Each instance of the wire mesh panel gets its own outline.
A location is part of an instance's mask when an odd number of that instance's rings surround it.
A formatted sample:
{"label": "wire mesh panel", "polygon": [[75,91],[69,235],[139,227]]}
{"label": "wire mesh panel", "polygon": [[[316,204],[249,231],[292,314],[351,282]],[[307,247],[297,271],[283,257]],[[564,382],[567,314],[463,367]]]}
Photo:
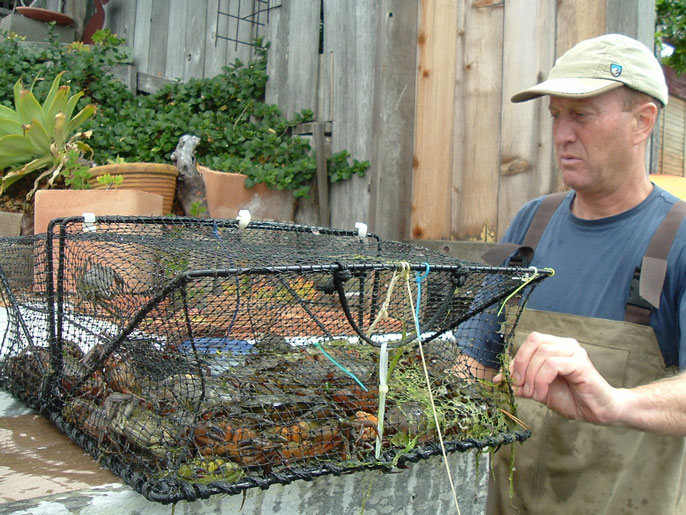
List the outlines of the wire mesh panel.
{"label": "wire mesh panel", "polygon": [[[2,293],[9,320],[2,344],[1,380],[8,389],[40,410],[102,463],[152,500],[168,503],[333,473],[340,474],[368,467],[387,468],[440,453],[439,431],[448,452],[502,445],[529,435],[516,421],[513,395],[507,382],[495,385],[483,378],[479,349],[488,338],[507,346],[525,298],[542,275],[518,268],[492,268],[465,263],[427,249],[346,231],[263,222],[240,228],[234,220],[101,217],[91,224],[78,217],[54,222],[46,236],[0,240]],[[19,267],[18,251],[31,258],[30,268]]]}

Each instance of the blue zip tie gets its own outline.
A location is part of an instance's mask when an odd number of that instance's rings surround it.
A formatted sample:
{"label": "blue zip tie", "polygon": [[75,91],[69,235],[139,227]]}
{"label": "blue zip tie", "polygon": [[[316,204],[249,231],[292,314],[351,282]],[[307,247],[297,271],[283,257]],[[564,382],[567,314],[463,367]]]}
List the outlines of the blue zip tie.
{"label": "blue zip tie", "polygon": [[[427,277],[430,271],[430,267],[429,263],[424,262],[426,270],[421,276],[419,272],[416,272],[417,292],[417,300],[415,308],[415,312],[417,321],[418,323],[419,317],[419,313],[421,301],[421,284],[423,280]],[[418,332],[417,336],[419,339],[420,335]],[[419,325],[417,322],[418,328],[419,330]]]}
{"label": "blue zip tie", "polygon": [[337,362],[332,356],[327,353],[319,343],[314,343],[314,346],[318,348],[332,363],[345,373],[355,380],[364,391],[369,391],[358,378],[351,372]]}

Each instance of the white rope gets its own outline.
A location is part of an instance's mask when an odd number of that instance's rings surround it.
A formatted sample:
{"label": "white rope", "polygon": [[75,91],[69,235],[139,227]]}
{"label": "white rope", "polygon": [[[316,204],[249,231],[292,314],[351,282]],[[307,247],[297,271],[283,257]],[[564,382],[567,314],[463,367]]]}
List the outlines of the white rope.
{"label": "white rope", "polygon": [[[455,487],[452,477],[444,444],[434,400],[424,354],[420,330],[418,317],[415,311],[410,285],[409,276],[406,279],[406,283],[408,294],[409,303],[412,310],[417,338],[421,356],[423,369],[434,418],[434,420],[441,447],[443,458],[449,481],[454,502],[458,515],[461,515]],[[420,283],[417,287],[420,288]]]}

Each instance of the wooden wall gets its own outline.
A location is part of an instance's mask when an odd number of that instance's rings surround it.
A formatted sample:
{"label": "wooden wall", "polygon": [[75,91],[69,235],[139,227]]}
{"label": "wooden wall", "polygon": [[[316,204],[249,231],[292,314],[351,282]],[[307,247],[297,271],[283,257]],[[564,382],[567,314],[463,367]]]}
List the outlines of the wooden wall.
{"label": "wooden wall", "polygon": [[415,134],[415,150],[411,238],[432,240],[466,240],[493,241],[502,235],[517,209],[526,201],[542,194],[561,189],[554,161],[546,98],[518,105],[508,101],[514,93],[545,78],[556,58],[580,40],[607,32],[622,32],[652,45],[654,6],[651,2],[609,0],[605,2],[594,0],[487,0],[422,0],[421,5]]}
{"label": "wooden wall", "polygon": [[686,176],[686,76],[677,76],[673,69],[663,66],[666,75],[670,93],[668,105],[662,111],[660,115],[658,130],[659,145],[657,159],[657,172],[671,175]]}
{"label": "wooden wall", "polygon": [[236,58],[251,59],[252,47],[221,39],[220,35],[239,33],[246,42],[259,31],[270,41],[268,101],[277,103],[288,116],[304,108],[314,109],[316,120],[311,137],[321,143],[325,130],[331,151],[348,149],[355,158],[372,162],[367,176],[318,190],[328,202],[324,212],[312,201],[301,206],[298,221],[347,228],[362,220],[383,237],[398,239],[494,241],[502,235],[516,210],[527,200],[561,188],[554,163],[546,99],[515,105],[508,100],[514,93],[546,77],[556,57],[582,39],[607,32],[622,32],[652,45],[655,0],[271,0],[268,23],[233,25],[233,17],[217,14],[225,11],[237,16],[265,5],[255,0],[110,0],[107,6],[109,27],[129,40],[138,72],[138,89],[155,90],[155,80],[211,76]]}

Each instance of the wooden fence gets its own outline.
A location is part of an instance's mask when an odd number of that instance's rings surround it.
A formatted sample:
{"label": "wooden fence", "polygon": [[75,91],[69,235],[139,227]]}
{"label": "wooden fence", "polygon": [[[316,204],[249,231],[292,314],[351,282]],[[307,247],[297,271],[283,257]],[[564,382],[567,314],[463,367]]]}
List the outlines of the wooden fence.
{"label": "wooden fence", "polygon": [[327,132],[331,150],[348,149],[355,158],[369,160],[372,166],[366,177],[331,185],[329,193],[319,188],[329,205],[321,212],[316,202],[299,210],[299,221],[349,228],[357,221],[367,222],[372,230],[387,238],[400,239],[493,241],[503,233],[517,208],[531,198],[561,188],[554,163],[547,103],[542,100],[516,105],[508,102],[512,94],[546,76],[556,57],[582,39],[607,32],[622,32],[652,45],[654,28],[654,0],[112,0],[108,0],[106,26],[127,39],[132,47],[139,90],[152,90],[158,80],[210,76],[235,59],[249,60],[252,54],[251,39],[259,33],[270,40],[268,101],[277,103],[287,116],[306,107],[314,110],[318,124],[311,126],[313,141],[322,142]]}

